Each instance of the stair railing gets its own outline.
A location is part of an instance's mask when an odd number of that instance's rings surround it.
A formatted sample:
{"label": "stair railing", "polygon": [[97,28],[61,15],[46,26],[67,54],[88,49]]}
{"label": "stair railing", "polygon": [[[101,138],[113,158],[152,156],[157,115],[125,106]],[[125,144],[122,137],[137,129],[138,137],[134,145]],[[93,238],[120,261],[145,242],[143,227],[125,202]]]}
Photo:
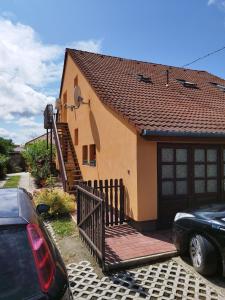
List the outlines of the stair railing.
{"label": "stair railing", "polygon": [[59,164],[60,173],[62,181],[64,191],[67,191],[68,181],[65,166],[62,153],[59,137],[56,124],[56,119],[54,114],[53,119],[53,131],[54,137],[57,153],[58,160]]}

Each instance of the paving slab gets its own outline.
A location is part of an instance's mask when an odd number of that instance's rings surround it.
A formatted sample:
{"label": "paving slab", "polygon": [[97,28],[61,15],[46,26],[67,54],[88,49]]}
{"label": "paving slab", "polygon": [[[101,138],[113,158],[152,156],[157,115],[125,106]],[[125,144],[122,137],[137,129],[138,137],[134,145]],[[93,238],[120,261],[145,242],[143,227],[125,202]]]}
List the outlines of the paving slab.
{"label": "paving slab", "polygon": [[[168,260],[163,262],[151,264],[147,266],[134,269],[105,274],[100,275],[96,273],[96,269],[93,264],[88,261],[81,260],[78,262],[70,262],[67,266],[69,280],[74,299],[90,299],[94,300],[113,299],[129,300],[136,299],[149,299],[153,300],[160,299],[165,300],[169,299],[186,300],[220,300],[225,299],[224,294],[225,289],[221,289],[220,285],[224,278],[221,278],[212,284],[212,280],[207,280],[203,277],[195,272],[191,267],[189,268],[177,258]],[[57,238],[49,222],[46,226],[56,242]],[[78,250],[74,246],[74,251]],[[61,252],[63,257],[63,252]]]}
{"label": "paving slab", "polygon": [[123,271],[106,276],[100,279],[98,277],[91,265],[88,261],[82,261],[77,264],[70,263],[67,268],[70,284],[74,299],[89,299],[93,300],[108,299],[124,299],[128,300],[137,299],[147,299],[151,300],[162,299],[166,300],[171,299],[184,300],[209,300],[221,300],[225,297],[219,293],[200,278],[191,273],[187,272],[182,266],[173,260],[169,260],[169,261],[129,271]]}

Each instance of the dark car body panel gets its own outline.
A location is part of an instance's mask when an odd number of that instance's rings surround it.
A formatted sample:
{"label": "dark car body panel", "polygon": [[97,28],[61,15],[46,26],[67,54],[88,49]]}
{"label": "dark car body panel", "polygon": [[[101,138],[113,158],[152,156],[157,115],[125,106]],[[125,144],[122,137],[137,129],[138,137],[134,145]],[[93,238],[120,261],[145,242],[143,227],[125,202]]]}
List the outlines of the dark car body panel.
{"label": "dark car body panel", "polygon": [[[37,213],[32,199],[28,193],[23,189],[10,189],[0,189],[0,229],[3,228],[20,227],[26,229],[27,224],[31,223],[34,224],[38,224],[43,234],[48,245],[54,261],[55,265],[55,273],[53,281],[47,293],[43,293],[40,288],[38,283],[39,293],[34,295],[30,298],[26,298],[26,300],[35,299],[44,299],[53,300],[70,299],[66,296],[64,297],[65,293],[69,294],[68,287],[68,281],[66,269],[60,254],[56,246],[44,225],[40,217]],[[5,204],[6,200],[8,205]],[[29,288],[29,282],[28,285]]]}
{"label": "dark car body panel", "polygon": [[215,247],[218,252],[221,258],[223,270],[223,275],[225,275],[225,222],[221,219],[225,218],[225,204],[217,204],[203,207],[195,210],[189,210],[184,212],[193,215],[193,217],[184,217],[174,221],[173,228],[173,240],[178,252],[182,255],[187,253],[189,245],[189,241],[191,237],[195,234],[200,234],[208,239]]}

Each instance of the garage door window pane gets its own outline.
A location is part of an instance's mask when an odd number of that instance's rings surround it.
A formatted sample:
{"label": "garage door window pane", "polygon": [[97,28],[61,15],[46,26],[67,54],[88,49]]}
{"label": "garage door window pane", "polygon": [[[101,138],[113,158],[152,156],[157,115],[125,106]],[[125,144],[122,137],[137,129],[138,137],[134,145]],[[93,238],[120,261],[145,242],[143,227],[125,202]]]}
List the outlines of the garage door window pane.
{"label": "garage door window pane", "polygon": [[186,180],[184,181],[177,181],[176,184],[176,194],[178,195],[182,195],[187,194],[187,182]]}
{"label": "garage door window pane", "polygon": [[162,182],[162,194],[163,196],[172,195],[174,194],[174,186],[172,181],[166,181]]}
{"label": "garage door window pane", "polygon": [[186,178],[187,176],[187,166],[185,165],[176,165],[176,178]]}
{"label": "garage door window pane", "polygon": [[203,180],[195,180],[195,193],[204,193],[205,191],[205,181]]}
{"label": "garage door window pane", "polygon": [[213,165],[208,165],[207,168],[207,177],[216,177],[217,175],[217,165],[211,164]]}
{"label": "garage door window pane", "polygon": [[217,160],[217,150],[215,149],[208,149],[207,152],[207,161],[210,162],[216,162]]}
{"label": "garage door window pane", "polygon": [[213,179],[209,180],[207,180],[207,192],[217,192],[217,180]]}
{"label": "garage door window pane", "polygon": [[162,148],[162,161],[165,162],[173,162],[173,149],[168,148],[164,148],[163,150]]}
{"label": "garage door window pane", "polygon": [[187,149],[176,149],[176,161],[179,162],[187,162]]}
{"label": "garage door window pane", "polygon": [[195,162],[204,162],[205,158],[205,153],[204,149],[195,149],[194,154],[194,158]]}
{"label": "garage door window pane", "polygon": [[195,165],[194,169],[194,173],[195,177],[205,177],[205,165]]}
{"label": "garage door window pane", "polygon": [[169,179],[173,178],[173,165],[162,165],[162,177],[163,179],[167,178]]}

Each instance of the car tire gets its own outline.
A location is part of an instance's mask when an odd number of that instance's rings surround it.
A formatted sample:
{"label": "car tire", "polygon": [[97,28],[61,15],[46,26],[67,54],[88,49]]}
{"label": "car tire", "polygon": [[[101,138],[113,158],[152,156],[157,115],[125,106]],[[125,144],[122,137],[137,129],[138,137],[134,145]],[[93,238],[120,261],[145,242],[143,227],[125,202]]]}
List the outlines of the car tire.
{"label": "car tire", "polygon": [[199,273],[203,275],[209,276],[213,275],[217,272],[218,266],[218,256],[216,252],[216,250],[213,244],[207,239],[204,236],[197,234],[193,236],[192,236],[190,240],[189,249],[190,256],[194,269]]}

